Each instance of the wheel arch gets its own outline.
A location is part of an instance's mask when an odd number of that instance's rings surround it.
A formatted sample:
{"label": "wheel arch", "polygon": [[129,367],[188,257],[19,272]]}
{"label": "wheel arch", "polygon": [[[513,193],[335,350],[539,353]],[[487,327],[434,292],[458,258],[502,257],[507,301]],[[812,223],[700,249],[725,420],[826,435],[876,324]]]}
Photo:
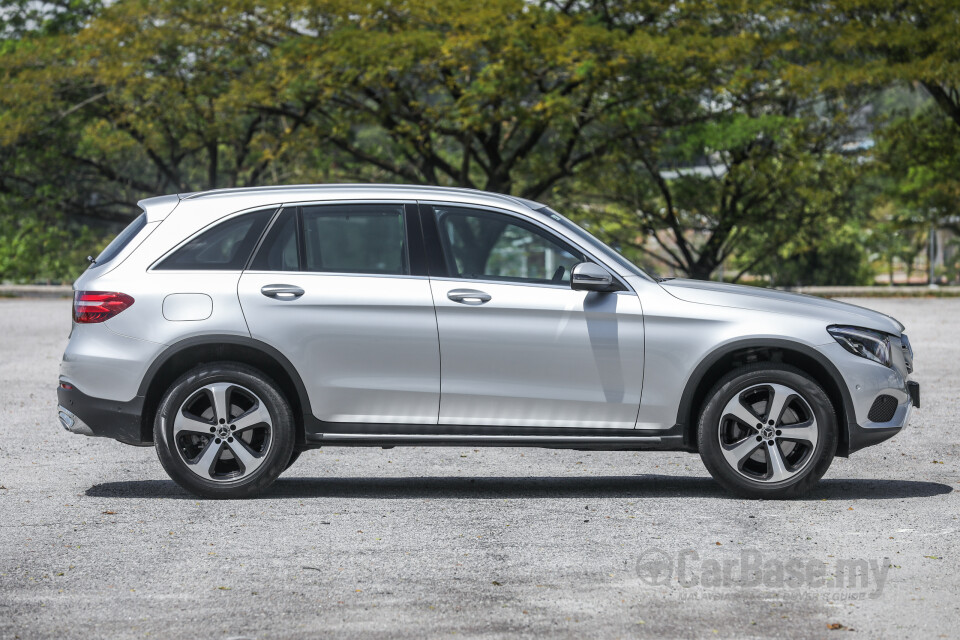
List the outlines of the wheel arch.
{"label": "wheel arch", "polygon": [[262,371],[278,384],[291,406],[297,429],[296,444],[304,443],[304,421],[312,414],[308,394],[300,376],[290,361],[280,352],[266,343],[248,337],[232,335],[204,335],[189,338],[176,342],[163,351],[153,362],[142,380],[138,393],[144,400],[141,416],[141,440],[146,443],[153,442],[153,421],[163,395],[173,382],[185,372],[203,363],[218,361],[229,361],[249,365]]}
{"label": "wheel arch", "polygon": [[837,455],[844,457],[850,454],[850,433],[856,424],[853,403],[845,383],[836,366],[824,355],[810,346],[790,340],[772,338],[739,340],[719,347],[702,359],[688,379],[683,391],[677,414],[677,424],[682,426],[684,447],[692,451],[697,451],[697,436],[696,431],[700,413],[709,391],[721,377],[738,366],[755,362],[779,362],[792,365],[810,375],[825,391],[833,404],[838,426],[838,440]]}

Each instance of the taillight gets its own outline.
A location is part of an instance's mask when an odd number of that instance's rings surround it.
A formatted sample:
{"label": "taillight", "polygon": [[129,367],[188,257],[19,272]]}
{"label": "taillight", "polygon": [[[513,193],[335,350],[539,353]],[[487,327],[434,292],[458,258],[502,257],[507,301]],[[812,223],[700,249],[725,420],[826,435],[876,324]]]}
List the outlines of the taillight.
{"label": "taillight", "polygon": [[77,291],[74,296],[73,317],[76,323],[98,323],[103,322],[117,315],[134,304],[134,299],[127,294],[115,292],[83,291]]}

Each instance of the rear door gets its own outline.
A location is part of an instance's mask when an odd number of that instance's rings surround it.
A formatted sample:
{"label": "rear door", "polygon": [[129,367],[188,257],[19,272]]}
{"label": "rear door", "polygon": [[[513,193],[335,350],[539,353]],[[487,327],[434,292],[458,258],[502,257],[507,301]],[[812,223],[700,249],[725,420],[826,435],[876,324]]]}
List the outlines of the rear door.
{"label": "rear door", "polygon": [[601,293],[570,290],[570,269],[588,257],[548,229],[511,212],[450,204],[421,204],[424,230],[431,257],[431,282],[439,329],[442,387],[439,424],[577,428],[635,428],[643,377],[643,318],[637,294],[629,291]]}
{"label": "rear door", "polygon": [[288,207],[277,217],[239,283],[239,297],[252,337],[267,343],[282,352],[296,368],[306,386],[315,418],[334,423],[391,423],[436,424],[439,404],[440,372],[436,318],[422,254],[422,241],[415,205],[392,202],[373,203],[337,203]]}

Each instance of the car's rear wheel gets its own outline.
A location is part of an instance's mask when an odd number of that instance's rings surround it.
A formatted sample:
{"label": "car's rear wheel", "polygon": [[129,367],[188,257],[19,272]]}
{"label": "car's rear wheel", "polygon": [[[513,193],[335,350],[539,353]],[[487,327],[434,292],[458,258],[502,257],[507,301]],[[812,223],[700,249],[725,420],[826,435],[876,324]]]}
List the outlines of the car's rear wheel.
{"label": "car's rear wheel", "polygon": [[243,498],[256,495],[271,485],[292,460],[295,432],[293,416],[289,404],[275,383],[257,369],[234,363],[223,362],[203,365],[188,372],[173,383],[162,399],[154,422],[154,436],[159,459],[170,477],[185,489],[201,496],[215,498]]}
{"label": "car's rear wheel", "polygon": [[753,498],[784,498],[798,496],[810,489],[830,467],[837,445],[836,417],[829,397],[815,381],[794,367],[775,363],[759,363],[740,368],[724,376],[708,394],[700,419],[698,430],[698,446],[701,457],[710,474],[724,487],[740,495]]}

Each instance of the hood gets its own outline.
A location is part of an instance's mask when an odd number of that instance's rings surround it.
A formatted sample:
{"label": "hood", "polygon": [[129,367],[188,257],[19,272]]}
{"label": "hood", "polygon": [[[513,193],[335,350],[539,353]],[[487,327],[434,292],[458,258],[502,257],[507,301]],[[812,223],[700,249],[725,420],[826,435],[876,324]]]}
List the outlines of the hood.
{"label": "hood", "polygon": [[841,324],[863,327],[899,336],[904,329],[903,325],[890,316],[855,305],[822,298],[772,289],[707,281],[680,279],[672,279],[660,282],[664,290],[679,299],[689,302],[793,315],[801,315],[823,320],[827,324]]}

